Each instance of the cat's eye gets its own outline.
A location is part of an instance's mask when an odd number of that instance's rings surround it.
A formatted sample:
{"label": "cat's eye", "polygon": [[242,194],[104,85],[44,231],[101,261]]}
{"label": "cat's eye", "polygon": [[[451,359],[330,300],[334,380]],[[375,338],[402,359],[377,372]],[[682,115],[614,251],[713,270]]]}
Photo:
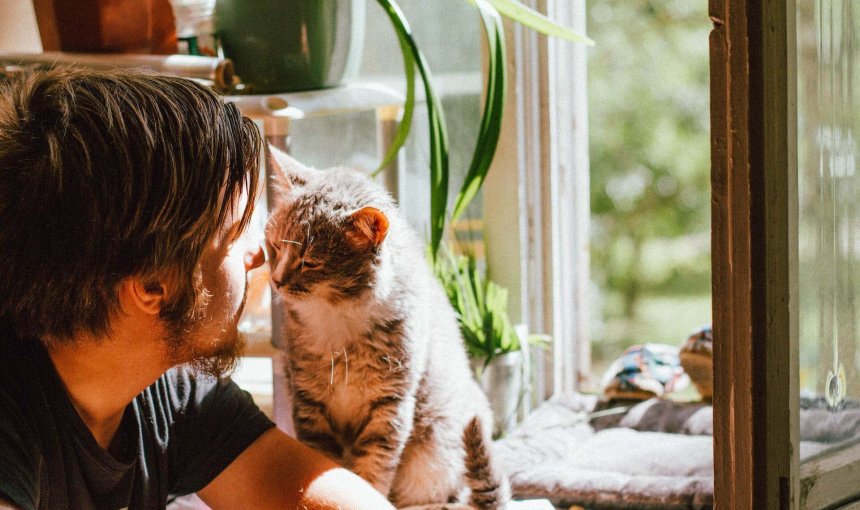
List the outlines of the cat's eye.
{"label": "cat's eye", "polygon": [[323,265],[319,262],[310,260],[304,260],[303,258],[301,265],[302,269],[309,270],[313,270],[317,269]]}

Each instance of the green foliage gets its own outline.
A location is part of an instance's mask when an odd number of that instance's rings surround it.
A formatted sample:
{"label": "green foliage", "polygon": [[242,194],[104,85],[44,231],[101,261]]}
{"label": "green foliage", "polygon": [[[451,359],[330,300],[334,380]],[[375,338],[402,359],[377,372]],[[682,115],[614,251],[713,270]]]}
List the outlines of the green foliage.
{"label": "green foliage", "polygon": [[[449,174],[448,153],[448,136],[442,106],[433,89],[429,66],[413,37],[411,28],[402,11],[393,0],[378,0],[392,22],[399,39],[405,67],[416,66],[421,77],[427,99],[430,140],[430,170],[431,192],[430,204],[431,245],[434,256],[441,241],[446,219]],[[405,141],[407,128],[400,129],[388,154],[393,155]],[[406,102],[404,116],[411,118],[414,107],[414,91],[413,100]]]}
{"label": "green foliage", "polygon": [[[560,26],[545,16],[515,0],[485,0],[490,4],[504,16],[545,35],[563,38],[573,42],[590,45],[594,44],[593,40],[566,27]],[[466,0],[472,3],[477,3],[478,0]]]}
{"label": "green foliage", "polygon": [[507,308],[508,290],[481,276],[475,256],[454,255],[443,246],[434,263],[434,270],[457,314],[459,325],[470,357],[484,360],[485,366],[497,355],[520,350],[520,340],[509,319]]}
{"label": "green foliage", "polygon": [[[660,292],[678,292],[690,295],[709,294],[710,265],[707,241],[710,224],[709,175],[710,163],[708,95],[708,33],[710,29],[706,0],[589,0],[589,33],[598,43],[590,54],[589,77],[592,238],[593,277],[606,293],[623,296],[617,309],[603,311],[603,315],[636,318],[638,301],[645,295]],[[649,256],[657,247],[676,248],[684,238],[697,249],[684,251],[684,258],[667,249],[662,255]]]}
{"label": "green foliage", "polygon": [[488,77],[485,102],[478,139],[469,169],[457,198],[452,215],[452,221],[458,218],[478,193],[488,172],[493,159],[500,135],[507,86],[506,65],[506,52],[503,27],[501,17],[490,7],[481,0],[476,0],[479,6],[483,24],[485,28],[488,44]]}

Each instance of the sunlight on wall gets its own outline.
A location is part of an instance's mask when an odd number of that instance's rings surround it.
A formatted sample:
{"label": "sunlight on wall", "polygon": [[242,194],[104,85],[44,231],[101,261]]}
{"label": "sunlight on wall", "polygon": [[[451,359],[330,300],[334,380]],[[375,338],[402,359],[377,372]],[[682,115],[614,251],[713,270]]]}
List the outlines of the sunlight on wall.
{"label": "sunlight on wall", "polygon": [[28,0],[0,0],[0,52],[41,52],[42,48],[32,2]]}

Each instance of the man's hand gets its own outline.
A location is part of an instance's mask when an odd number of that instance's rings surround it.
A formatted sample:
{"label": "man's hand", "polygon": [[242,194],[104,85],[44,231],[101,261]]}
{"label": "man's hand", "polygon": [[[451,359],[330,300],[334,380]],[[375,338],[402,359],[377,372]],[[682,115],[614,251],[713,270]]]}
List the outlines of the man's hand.
{"label": "man's hand", "polygon": [[238,457],[220,474],[198,494],[212,509],[234,509],[241,508],[289,510],[385,510],[394,508],[385,497],[356,475],[336,464],[331,460],[274,428],[265,433]]}

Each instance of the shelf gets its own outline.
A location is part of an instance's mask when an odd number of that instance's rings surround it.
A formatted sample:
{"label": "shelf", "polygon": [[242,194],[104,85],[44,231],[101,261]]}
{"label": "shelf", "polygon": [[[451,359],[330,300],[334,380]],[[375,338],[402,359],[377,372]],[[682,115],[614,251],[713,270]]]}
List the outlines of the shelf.
{"label": "shelf", "polygon": [[353,83],[334,88],[299,92],[293,93],[225,96],[225,100],[232,102],[246,115],[253,118],[286,118],[292,120],[353,112],[373,110],[388,107],[400,107],[405,100],[403,96],[391,88],[375,83]]}

